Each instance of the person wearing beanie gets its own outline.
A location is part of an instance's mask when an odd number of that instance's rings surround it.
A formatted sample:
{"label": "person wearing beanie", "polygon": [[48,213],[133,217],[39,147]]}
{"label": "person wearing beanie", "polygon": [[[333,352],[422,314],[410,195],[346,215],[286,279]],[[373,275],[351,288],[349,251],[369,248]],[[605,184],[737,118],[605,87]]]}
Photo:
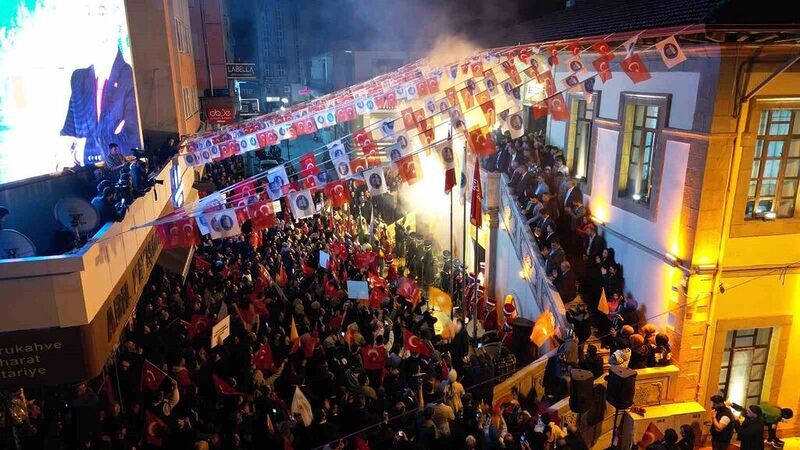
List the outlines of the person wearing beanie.
{"label": "person wearing beanie", "polygon": [[763,436],[764,426],[764,421],[762,417],[762,411],[760,407],[756,405],[752,405],[745,410],[744,419],[740,422],[735,422],[735,427],[739,441],[741,442],[740,448],[743,450],[764,450],[764,440]]}

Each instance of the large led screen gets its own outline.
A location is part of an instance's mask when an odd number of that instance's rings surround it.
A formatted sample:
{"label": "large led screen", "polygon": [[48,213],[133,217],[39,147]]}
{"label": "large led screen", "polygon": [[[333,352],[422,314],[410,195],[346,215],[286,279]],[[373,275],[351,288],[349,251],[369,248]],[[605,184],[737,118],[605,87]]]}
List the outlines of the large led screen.
{"label": "large led screen", "polygon": [[123,0],[0,0],[0,184],[44,174],[60,172],[65,168],[102,161],[111,143],[117,143],[122,154],[130,154],[130,149],[141,146],[141,138],[132,67],[130,43]]}

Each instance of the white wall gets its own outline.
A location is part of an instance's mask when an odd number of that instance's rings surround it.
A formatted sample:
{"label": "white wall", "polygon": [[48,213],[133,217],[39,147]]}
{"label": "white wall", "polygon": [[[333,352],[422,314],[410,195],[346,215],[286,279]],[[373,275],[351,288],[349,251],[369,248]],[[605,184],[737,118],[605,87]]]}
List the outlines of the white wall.
{"label": "white wall", "polygon": [[[598,128],[594,173],[592,180],[592,195],[588,197],[593,214],[614,231],[647,247],[662,255],[666,253],[679,254],[678,241],[685,176],[688,160],[689,144],[666,140],[664,162],[658,201],[656,221],[652,222],[611,205],[614,186],[618,131]],[[640,304],[645,304],[647,317],[667,310],[673,268],[662,259],[606,231],[605,236],[609,246],[615,248],[617,261],[623,265],[627,292],[631,292]],[[663,325],[667,319],[663,316],[657,323]]]}
{"label": "white wall", "polygon": [[495,277],[495,287],[494,298],[502,299],[509,294],[514,296],[519,316],[534,321],[541,313],[537,305],[528,281],[524,280],[520,275],[522,268],[521,263],[517,257],[512,241],[507,231],[503,229],[497,229],[497,252],[495,260],[497,266]]}

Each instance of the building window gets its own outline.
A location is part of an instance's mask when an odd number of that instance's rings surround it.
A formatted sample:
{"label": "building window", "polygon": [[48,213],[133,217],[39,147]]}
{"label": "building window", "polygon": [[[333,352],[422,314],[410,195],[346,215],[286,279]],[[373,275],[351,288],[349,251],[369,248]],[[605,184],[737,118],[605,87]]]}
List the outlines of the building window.
{"label": "building window", "polygon": [[732,330],[727,333],[720,371],[718,387],[720,393],[732,402],[745,407],[760,404],[765,377],[772,333],[772,328],[758,328],[754,329]]}
{"label": "building window", "polygon": [[634,96],[634,100],[625,106],[625,135],[618,182],[618,197],[630,199],[637,203],[644,205],[649,205],[653,186],[653,159],[658,131],[662,122],[663,106],[643,102],[639,103]]}
{"label": "building window", "polygon": [[182,98],[184,114],[185,119],[189,118],[199,111],[199,101],[196,94],[196,89],[191,88],[187,87],[182,87]]}
{"label": "building window", "polygon": [[748,198],[745,214],[745,219],[766,218],[786,218],[793,217],[800,178],[800,110],[784,109],[768,109],[761,112],[748,189]]}
{"label": "building window", "polygon": [[594,112],[597,99],[597,95],[592,93],[592,101],[588,102],[583,97],[579,98],[575,97],[571,99],[571,112],[567,150],[565,157],[567,166],[571,175],[575,178],[582,179],[586,179],[591,141],[592,124],[594,117]]}
{"label": "building window", "polygon": [[284,64],[276,63],[269,63],[265,65],[265,78],[276,79],[285,79],[286,75],[286,68]]}

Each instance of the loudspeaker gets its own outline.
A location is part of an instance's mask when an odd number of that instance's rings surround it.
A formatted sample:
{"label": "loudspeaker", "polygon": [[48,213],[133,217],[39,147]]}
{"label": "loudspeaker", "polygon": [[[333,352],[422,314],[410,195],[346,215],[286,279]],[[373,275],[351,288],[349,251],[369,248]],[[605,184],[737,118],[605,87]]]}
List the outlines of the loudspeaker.
{"label": "loudspeaker", "polygon": [[581,414],[586,412],[591,408],[593,401],[593,384],[594,380],[592,372],[579,369],[572,369],[570,372],[571,381],[570,382],[570,389],[569,406],[571,411]]}
{"label": "loudspeaker", "polygon": [[632,406],[635,390],[635,384],[637,373],[635,370],[620,366],[610,366],[609,374],[605,378],[607,382],[606,400],[617,409],[626,409]]}
{"label": "loudspeaker", "polygon": [[[516,357],[519,365],[523,366],[533,362],[536,358],[537,349],[535,345],[531,343],[530,338],[533,329],[534,323],[527,319],[519,317],[515,319],[512,323],[513,332],[512,336],[511,351]],[[496,311],[490,311],[490,314],[494,314]]]}

